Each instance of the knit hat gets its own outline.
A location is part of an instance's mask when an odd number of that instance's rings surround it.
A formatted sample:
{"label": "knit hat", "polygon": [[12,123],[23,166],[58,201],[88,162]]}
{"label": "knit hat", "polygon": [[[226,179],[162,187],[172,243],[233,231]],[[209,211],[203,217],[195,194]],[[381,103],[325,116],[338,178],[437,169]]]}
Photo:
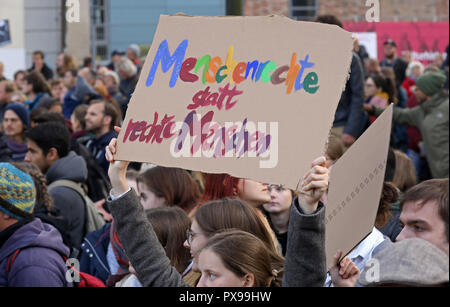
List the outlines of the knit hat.
{"label": "knit hat", "polygon": [[423,75],[417,79],[416,84],[417,88],[418,88],[428,96],[430,96],[430,97],[434,95],[443,89],[446,79],[446,78],[442,73],[436,72],[428,72]]}
{"label": "knit hat", "polygon": [[361,285],[368,286],[373,286],[385,284],[407,285],[414,286],[426,286],[437,285],[449,282],[449,259],[447,254],[433,244],[418,238],[410,238],[389,245],[377,253],[373,258],[368,261],[358,280]]}
{"label": "knit hat", "polygon": [[140,57],[140,48],[137,44],[133,44],[129,46],[128,49],[132,50],[134,54],[138,57]]}
{"label": "knit hat", "polygon": [[30,123],[30,115],[28,109],[26,109],[23,105],[15,103],[11,103],[13,104],[8,104],[4,110],[5,113],[7,110],[11,110],[15,112],[22,122],[24,126],[29,127]]}
{"label": "knit hat", "polygon": [[30,175],[18,169],[9,163],[0,163],[0,211],[16,219],[20,220],[26,217],[30,217],[33,212],[35,203],[36,193],[34,182]]}

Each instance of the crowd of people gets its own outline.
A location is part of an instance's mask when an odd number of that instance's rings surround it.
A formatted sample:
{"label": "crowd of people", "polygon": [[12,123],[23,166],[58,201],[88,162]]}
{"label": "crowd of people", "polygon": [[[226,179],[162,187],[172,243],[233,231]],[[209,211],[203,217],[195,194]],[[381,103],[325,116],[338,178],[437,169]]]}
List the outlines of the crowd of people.
{"label": "crowd of people", "polygon": [[[355,37],[349,78],[338,105],[325,154],[313,161],[297,192],[274,184],[233,177],[227,174],[213,174],[128,161],[115,161],[118,134],[144,62],[138,45],[130,45],[126,52],[112,51],[110,64],[93,66],[88,56],[80,67],[69,53],[60,53],[52,71],[42,51],[33,52],[31,69],[17,71],[11,81],[3,77],[4,63],[0,63],[0,286],[40,286],[73,287],[81,284],[78,279],[67,279],[68,261],[75,259],[79,264],[77,274],[106,287],[178,287],[183,286],[216,287],[220,286],[245,287],[314,286],[318,287],[389,286],[449,286],[449,179],[449,134],[448,57],[439,63],[426,66],[404,54],[400,56],[393,40],[384,41],[384,60],[371,59]],[[325,212],[330,168],[392,102],[394,104],[393,125],[384,181],[376,219],[371,233],[346,256],[340,251],[334,256],[332,269],[326,267],[325,238]],[[342,26],[341,22],[333,15],[321,15],[315,21]],[[379,262],[379,275],[374,279],[367,263]]]}

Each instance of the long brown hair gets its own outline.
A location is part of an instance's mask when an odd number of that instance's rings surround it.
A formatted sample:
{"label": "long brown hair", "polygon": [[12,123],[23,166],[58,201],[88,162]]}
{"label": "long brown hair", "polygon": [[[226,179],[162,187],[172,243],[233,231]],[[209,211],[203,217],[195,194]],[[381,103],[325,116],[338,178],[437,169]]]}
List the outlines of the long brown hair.
{"label": "long brown hair", "polygon": [[160,243],[164,248],[167,256],[170,260],[172,265],[176,268],[181,275],[190,262],[190,255],[189,250],[184,247],[183,243],[186,239],[186,231],[189,229],[191,222],[186,213],[180,207],[160,207],[152,209],[146,211],[146,215],[152,226]]}
{"label": "long brown hair", "polygon": [[245,202],[237,198],[223,198],[223,199],[207,202],[198,209],[195,214],[195,219],[204,234],[208,237],[210,237],[219,232],[229,229],[237,229],[251,233],[263,241],[269,249],[277,253],[277,248],[271,234],[254,208]]}
{"label": "long brown hair", "polygon": [[56,71],[59,77],[63,78],[66,72],[71,69],[77,69],[77,65],[75,60],[73,56],[69,54],[65,53],[61,53],[63,56],[63,66],[56,69]]}
{"label": "long brown hair", "polygon": [[394,185],[401,191],[406,191],[411,187],[417,184],[417,179],[414,165],[411,159],[404,153],[398,150],[394,150],[395,158],[395,170],[393,180]]}
{"label": "long brown hair", "polygon": [[136,180],[137,184],[142,183],[157,196],[165,199],[167,206],[177,206],[183,209],[188,214],[195,206],[200,198],[200,194],[198,186],[194,179],[189,174],[186,170],[175,168],[169,168],[160,166],[156,166],[141,173]]}
{"label": "long brown hair", "polygon": [[256,236],[250,233],[241,230],[231,229],[216,234],[208,240],[202,250],[210,250],[220,257],[225,267],[237,276],[241,278],[248,274],[253,274],[254,278],[254,287],[258,287],[281,286],[283,272],[284,258],[280,256],[275,252],[268,248],[264,242]]}

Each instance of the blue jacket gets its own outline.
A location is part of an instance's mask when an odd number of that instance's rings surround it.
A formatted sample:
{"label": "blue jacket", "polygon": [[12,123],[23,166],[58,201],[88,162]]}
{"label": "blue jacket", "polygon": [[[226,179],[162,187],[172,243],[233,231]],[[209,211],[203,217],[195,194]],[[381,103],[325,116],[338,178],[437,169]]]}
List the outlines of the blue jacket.
{"label": "blue jacket", "polygon": [[[13,233],[0,248],[0,286],[15,287],[61,287],[72,286],[72,284],[66,281],[66,275],[67,269],[63,256],[69,257],[69,248],[63,244],[62,238],[57,229],[48,224],[42,223],[40,219],[36,218],[34,220],[22,226]],[[12,265],[8,274],[6,272],[7,262],[17,249],[21,249]]]}
{"label": "blue jacket", "polygon": [[106,150],[106,146],[108,145],[112,138],[117,138],[118,134],[117,133],[113,131],[109,131],[109,132],[103,135],[97,139],[93,139],[89,140],[86,144],[86,146],[91,152],[98,164],[103,170],[105,175],[107,176],[108,174],[109,163],[106,159],[105,154]]}
{"label": "blue jacket", "polygon": [[80,268],[81,272],[87,273],[100,279],[105,283],[111,274],[107,259],[107,251],[110,240],[110,233],[111,223],[106,223],[103,227],[96,231],[89,233],[84,239],[81,245]]}
{"label": "blue jacket", "polygon": [[361,124],[363,111],[364,95],[364,79],[362,65],[357,53],[353,53],[351,65],[350,76],[346,84],[346,88],[343,92],[336,111],[333,126],[334,127],[344,126],[344,133],[354,136],[356,139],[361,133]]}
{"label": "blue jacket", "polygon": [[73,88],[67,92],[64,98],[63,109],[63,114],[65,118],[70,119],[71,115],[76,107],[82,103],[82,102],[73,98],[73,94],[75,91],[75,87]]}

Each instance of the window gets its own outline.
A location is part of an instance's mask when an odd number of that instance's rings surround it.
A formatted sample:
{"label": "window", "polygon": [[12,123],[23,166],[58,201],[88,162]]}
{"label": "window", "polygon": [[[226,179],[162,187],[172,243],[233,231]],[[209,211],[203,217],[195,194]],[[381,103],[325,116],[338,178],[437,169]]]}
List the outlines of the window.
{"label": "window", "polygon": [[291,18],[298,20],[304,20],[309,21],[314,20],[317,14],[319,7],[319,0],[291,0],[290,3],[290,14]]}
{"label": "window", "polygon": [[98,60],[102,62],[108,60],[108,42],[109,44],[108,22],[109,10],[108,1],[102,0],[93,0],[91,3],[91,31],[92,39],[91,43],[94,54],[94,59]]}

